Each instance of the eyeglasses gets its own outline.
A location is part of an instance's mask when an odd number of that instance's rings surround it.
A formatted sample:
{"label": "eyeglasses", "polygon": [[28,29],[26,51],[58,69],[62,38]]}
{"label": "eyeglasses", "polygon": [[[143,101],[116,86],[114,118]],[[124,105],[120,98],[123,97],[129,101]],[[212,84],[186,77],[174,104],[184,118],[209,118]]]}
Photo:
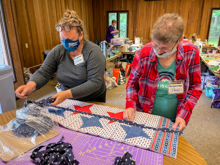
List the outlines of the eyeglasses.
{"label": "eyeglasses", "polygon": [[[159,49],[164,52],[168,52],[172,50],[173,49],[164,48],[160,48],[156,46],[152,43],[153,44],[151,44],[154,49],[159,50]],[[175,43],[174,47],[176,45]]]}
{"label": "eyeglasses", "polygon": [[178,39],[172,49],[164,48],[160,48],[154,45],[154,43],[151,43],[152,47],[158,51],[159,49],[164,52],[168,52],[167,53],[173,50],[173,49],[176,45],[178,43],[179,39]]}
{"label": "eyeglasses", "polygon": [[70,30],[74,27],[78,27],[79,26],[75,26],[65,25],[66,26],[57,25],[56,28],[57,31],[60,32],[63,30],[67,32],[72,31]]}

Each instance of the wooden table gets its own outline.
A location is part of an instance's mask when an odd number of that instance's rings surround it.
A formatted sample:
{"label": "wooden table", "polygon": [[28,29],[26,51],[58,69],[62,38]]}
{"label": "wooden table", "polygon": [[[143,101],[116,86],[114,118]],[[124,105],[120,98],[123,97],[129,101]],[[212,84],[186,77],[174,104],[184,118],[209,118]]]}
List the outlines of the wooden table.
{"label": "wooden table", "polygon": [[220,50],[220,48],[219,47],[211,46],[203,46],[202,49],[215,49]]}
{"label": "wooden table", "polygon": [[134,52],[131,51],[127,52],[121,52],[109,58],[106,58],[106,63],[110,62],[124,55],[134,55],[136,51]]}
{"label": "wooden table", "polygon": [[132,52],[134,51],[130,51],[126,52],[121,52],[125,55],[133,55],[137,52],[136,51]]}
{"label": "wooden table", "polygon": [[213,72],[212,69],[212,68],[208,63],[203,57],[203,56],[200,55],[201,60],[202,60],[211,72],[216,76],[220,78],[220,73]]}
{"label": "wooden table", "polygon": [[121,53],[119,53],[109,58],[106,58],[106,63],[110,62],[117,58],[121,57],[123,54]]}
{"label": "wooden table", "polygon": [[[165,156],[164,155],[163,164],[166,165],[189,165],[187,164],[191,165],[195,164],[200,165],[207,165],[206,161],[205,161],[199,153],[181,136],[180,135],[179,140],[177,154],[177,159],[172,158]],[[2,114],[0,114],[0,125],[2,125],[6,124],[10,121],[16,117],[16,110],[11,110],[13,111],[6,112]],[[124,109],[124,107],[110,104],[104,103],[90,102],[93,103],[98,104],[106,106],[116,107]]]}

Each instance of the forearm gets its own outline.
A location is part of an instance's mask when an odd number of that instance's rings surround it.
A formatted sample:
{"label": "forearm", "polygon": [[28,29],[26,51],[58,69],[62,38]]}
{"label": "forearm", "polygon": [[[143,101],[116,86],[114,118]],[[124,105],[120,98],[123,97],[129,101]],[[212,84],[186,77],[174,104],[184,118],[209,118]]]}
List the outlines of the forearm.
{"label": "forearm", "polygon": [[111,34],[118,32],[118,30],[114,30],[116,31],[112,31]]}
{"label": "forearm", "polygon": [[30,81],[34,81],[36,84],[36,89],[40,89],[42,87],[51,79],[53,75],[56,71],[57,65],[55,61],[53,52],[52,50],[45,60],[42,66],[31,76]]}
{"label": "forearm", "polygon": [[70,90],[66,90],[66,97],[69,98],[73,98],[71,90],[69,89]]}
{"label": "forearm", "polygon": [[102,82],[101,79],[98,83],[98,81],[96,82],[92,81],[88,81],[78,86],[74,87],[69,90],[71,90],[71,94],[73,99],[80,98],[82,98],[88,96],[97,91],[102,87],[102,84],[99,82]]}
{"label": "forearm", "polygon": [[30,81],[25,85],[28,85],[30,87],[31,91],[32,92],[36,90],[36,83],[34,81]]}
{"label": "forearm", "polygon": [[39,71],[39,70],[35,72],[31,77],[29,82],[34,82],[36,85],[36,89],[40,89],[42,87],[46,84],[47,84],[47,83],[51,78],[53,76],[49,76],[47,77],[42,74],[41,71]]}

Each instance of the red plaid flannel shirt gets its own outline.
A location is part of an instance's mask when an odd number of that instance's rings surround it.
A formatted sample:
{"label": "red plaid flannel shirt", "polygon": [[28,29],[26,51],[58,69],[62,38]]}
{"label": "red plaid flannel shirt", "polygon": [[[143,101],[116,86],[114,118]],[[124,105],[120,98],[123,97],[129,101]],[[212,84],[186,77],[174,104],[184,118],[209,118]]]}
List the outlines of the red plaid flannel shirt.
{"label": "red plaid flannel shirt", "polygon": [[[158,61],[150,42],[143,47],[143,48],[136,52],[135,56],[133,60],[130,76],[127,84],[126,91],[126,108],[134,108],[139,111],[142,111],[148,113],[152,113],[155,98],[159,77],[159,73],[157,68]],[[184,94],[179,94],[177,95],[179,102],[177,110],[177,117],[181,117],[185,120],[187,125],[193,109],[202,93],[201,84],[200,59],[199,52],[196,46],[188,42],[183,41],[181,45],[180,43],[177,48],[176,67],[175,74],[177,80],[184,80]]]}

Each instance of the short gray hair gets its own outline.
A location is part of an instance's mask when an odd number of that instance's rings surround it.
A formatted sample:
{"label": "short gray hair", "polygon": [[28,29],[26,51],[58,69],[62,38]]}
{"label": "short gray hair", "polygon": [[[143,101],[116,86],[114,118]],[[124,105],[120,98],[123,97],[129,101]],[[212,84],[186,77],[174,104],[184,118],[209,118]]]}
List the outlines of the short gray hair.
{"label": "short gray hair", "polygon": [[151,36],[152,38],[152,40],[156,40],[160,41],[164,43],[174,43],[178,41],[181,37],[183,35],[184,29],[184,22],[182,17],[177,14],[173,13],[167,13],[160,17],[159,17],[155,24],[154,24]]}

